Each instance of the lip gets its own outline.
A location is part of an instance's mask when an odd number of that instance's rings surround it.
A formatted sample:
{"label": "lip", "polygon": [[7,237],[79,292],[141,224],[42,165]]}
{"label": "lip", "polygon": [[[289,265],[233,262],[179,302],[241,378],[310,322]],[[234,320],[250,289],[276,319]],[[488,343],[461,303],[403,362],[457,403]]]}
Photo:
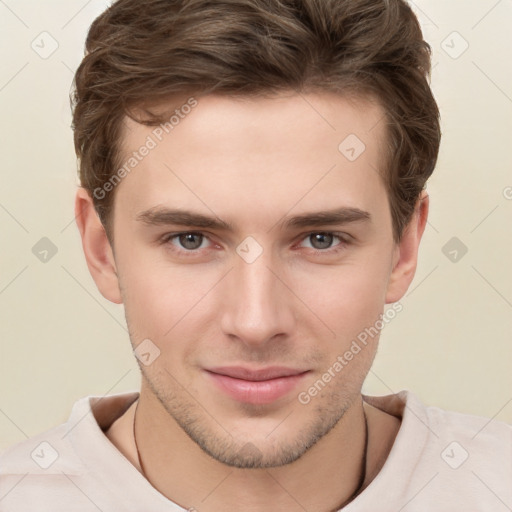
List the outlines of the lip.
{"label": "lip", "polygon": [[235,367],[219,367],[207,369],[206,373],[221,391],[237,401],[254,404],[269,404],[288,394],[293,390],[310,370],[295,369],[286,367],[275,366],[259,369],[253,369],[237,366]]}

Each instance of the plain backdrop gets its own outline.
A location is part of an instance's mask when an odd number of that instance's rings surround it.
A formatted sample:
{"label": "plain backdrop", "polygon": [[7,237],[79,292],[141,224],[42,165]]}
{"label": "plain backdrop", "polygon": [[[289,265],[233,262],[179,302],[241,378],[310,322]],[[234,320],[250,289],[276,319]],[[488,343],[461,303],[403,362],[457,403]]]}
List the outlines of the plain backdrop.
{"label": "plain backdrop", "polygon": [[[0,265],[0,449],[66,420],[73,403],[81,397],[138,389],[140,375],[130,348],[122,306],[109,303],[98,291],[87,269],[73,212],[75,190],[78,186],[68,98],[74,71],[81,60],[88,25],[109,5],[105,0],[56,0],[52,1],[4,0],[0,2],[1,66],[0,70],[1,148],[0,226],[2,235]],[[512,422],[512,242],[512,4],[511,0],[418,0],[412,4],[433,51],[432,86],[441,111],[443,137],[438,166],[428,186],[431,202],[430,220],[424,236],[416,277],[403,301],[403,311],[383,330],[376,362],[363,388],[366,394],[386,394],[410,388],[427,404]],[[50,248],[46,262],[36,256],[41,246]]]}

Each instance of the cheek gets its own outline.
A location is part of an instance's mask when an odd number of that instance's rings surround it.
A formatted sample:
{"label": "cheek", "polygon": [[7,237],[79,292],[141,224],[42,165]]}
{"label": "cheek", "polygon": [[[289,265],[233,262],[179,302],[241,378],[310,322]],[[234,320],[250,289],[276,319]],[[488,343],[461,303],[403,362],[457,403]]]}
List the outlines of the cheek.
{"label": "cheek", "polygon": [[[134,250],[119,253],[126,255],[118,266],[123,299],[126,315],[130,322],[130,331],[140,337],[153,339],[162,345],[174,339],[183,328],[189,324],[191,318],[198,319],[198,315],[205,315],[206,297],[215,285],[218,275],[216,269],[198,265],[175,265],[166,259],[164,248],[157,254],[154,248],[152,251]],[[196,330],[201,328],[198,323]]]}
{"label": "cheek", "polygon": [[294,277],[295,282],[300,284],[297,290],[297,294],[340,338],[346,342],[356,336],[367,327],[373,325],[382,312],[388,280],[387,263],[381,259],[371,256],[337,266],[319,267]]}

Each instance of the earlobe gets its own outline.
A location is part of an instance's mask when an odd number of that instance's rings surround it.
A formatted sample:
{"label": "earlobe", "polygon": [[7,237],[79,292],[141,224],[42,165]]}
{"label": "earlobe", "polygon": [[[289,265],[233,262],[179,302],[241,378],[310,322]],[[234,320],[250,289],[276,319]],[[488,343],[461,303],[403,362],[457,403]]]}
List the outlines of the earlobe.
{"label": "earlobe", "polygon": [[77,226],[81,236],[84,253],[89,270],[101,294],[110,301],[121,305],[122,301],[114,256],[112,249],[104,228],[98,216],[91,198],[86,190],[81,186],[77,192],[75,202],[75,215]]}
{"label": "earlobe", "polygon": [[418,200],[412,217],[409,223],[404,230],[401,240],[395,249],[394,260],[394,265],[389,279],[386,297],[386,304],[396,302],[402,298],[407,291],[414,277],[417,265],[419,245],[427,222],[429,206],[429,196],[424,190]]}

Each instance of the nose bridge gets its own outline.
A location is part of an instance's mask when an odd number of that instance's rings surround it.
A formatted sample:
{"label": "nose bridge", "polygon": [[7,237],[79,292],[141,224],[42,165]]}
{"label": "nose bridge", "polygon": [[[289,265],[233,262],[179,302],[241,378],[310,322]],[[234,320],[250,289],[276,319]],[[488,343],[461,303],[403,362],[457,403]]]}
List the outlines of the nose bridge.
{"label": "nose bridge", "polygon": [[250,258],[242,251],[244,247],[242,243],[234,260],[234,267],[230,275],[230,283],[228,296],[223,306],[222,321],[222,327],[225,333],[237,337],[247,344],[262,344],[279,334],[289,334],[293,326],[294,319],[291,302],[291,297],[287,296],[282,284],[276,276],[276,270],[279,266],[273,257],[270,250],[261,252],[255,258],[254,247],[250,248],[248,252],[254,251]]}

